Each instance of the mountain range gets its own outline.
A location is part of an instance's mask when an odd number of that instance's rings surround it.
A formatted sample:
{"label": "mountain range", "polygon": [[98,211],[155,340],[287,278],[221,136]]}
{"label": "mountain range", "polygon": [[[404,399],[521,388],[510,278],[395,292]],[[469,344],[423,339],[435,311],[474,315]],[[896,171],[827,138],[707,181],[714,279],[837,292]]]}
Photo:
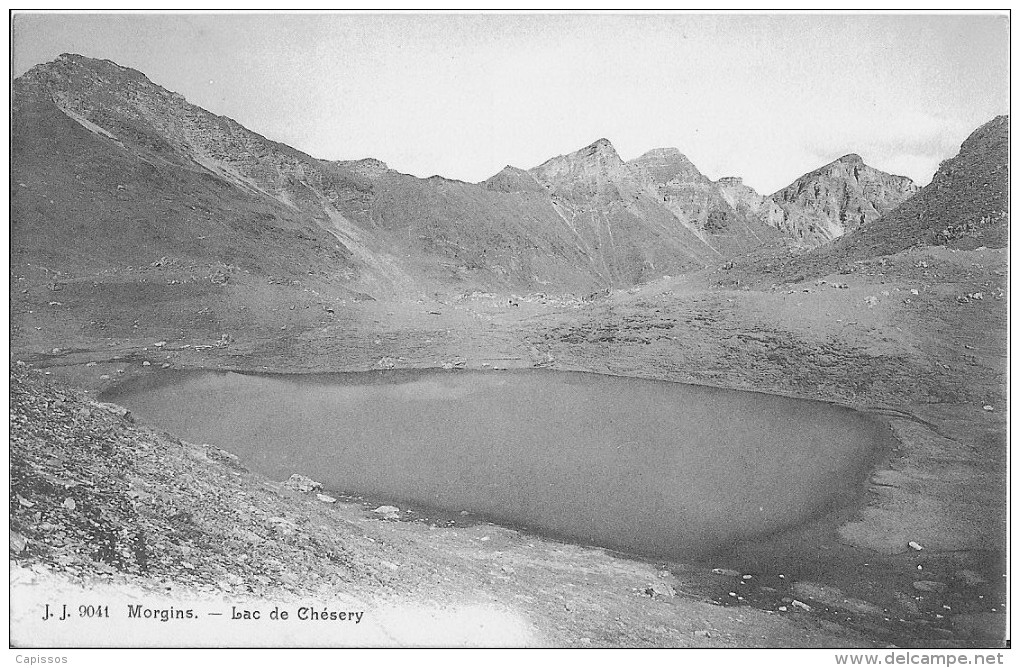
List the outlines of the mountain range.
{"label": "mountain range", "polygon": [[511,166],[475,185],[436,176],[424,179],[402,174],[376,159],[324,161],[250,131],[234,121],[205,110],[148,80],[142,73],[107,61],[66,54],[15,79],[12,97],[12,257],[80,269],[156,262],[167,256],[194,263],[235,265],[253,273],[295,277],[313,275],[345,291],[376,297],[479,290],[589,293],[716,265],[779,238],[813,248],[870,225],[912,197],[919,188],[908,179],[876,170],[851,153],[807,174],[770,196],[760,195],[735,176],[712,181],[676,148],[657,148],[625,162],[606,138],[527,170]]}

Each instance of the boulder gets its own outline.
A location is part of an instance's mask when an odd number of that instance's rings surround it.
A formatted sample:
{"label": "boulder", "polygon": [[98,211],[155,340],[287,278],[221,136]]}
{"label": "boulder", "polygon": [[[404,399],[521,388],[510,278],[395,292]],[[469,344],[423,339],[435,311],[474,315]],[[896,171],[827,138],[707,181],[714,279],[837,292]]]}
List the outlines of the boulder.
{"label": "boulder", "polygon": [[656,582],[650,586],[646,587],[643,593],[650,597],[656,597],[671,598],[676,596],[676,591],[671,585],[661,582]]}
{"label": "boulder", "polygon": [[390,519],[398,517],[400,512],[398,507],[386,505],[375,508],[372,512]]}
{"label": "boulder", "polygon": [[323,488],[322,484],[311,479],[306,476],[299,474],[293,474],[284,484],[287,488],[304,493],[308,493]]}
{"label": "boulder", "polygon": [[15,554],[19,554],[25,550],[28,544],[27,539],[19,533],[12,531],[10,533],[10,551]]}

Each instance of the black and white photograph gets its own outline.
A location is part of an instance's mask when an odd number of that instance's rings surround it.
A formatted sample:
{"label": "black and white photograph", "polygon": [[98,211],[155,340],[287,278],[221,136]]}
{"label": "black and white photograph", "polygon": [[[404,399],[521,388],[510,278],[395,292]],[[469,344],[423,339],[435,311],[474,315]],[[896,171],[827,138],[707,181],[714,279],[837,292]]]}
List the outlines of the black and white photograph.
{"label": "black and white photograph", "polygon": [[230,655],[175,650],[394,648],[671,648],[670,666],[778,659],[797,665],[1004,665],[1010,661],[1009,270],[1010,11],[901,11],[10,11],[9,257],[9,662],[99,665],[119,649],[169,650],[172,662],[229,666]]}

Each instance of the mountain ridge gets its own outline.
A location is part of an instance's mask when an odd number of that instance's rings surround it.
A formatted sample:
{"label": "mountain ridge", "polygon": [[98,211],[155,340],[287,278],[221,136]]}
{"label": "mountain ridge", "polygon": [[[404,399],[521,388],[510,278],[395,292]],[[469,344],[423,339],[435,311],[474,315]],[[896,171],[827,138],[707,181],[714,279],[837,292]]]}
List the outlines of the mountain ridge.
{"label": "mountain ridge", "polygon": [[[908,179],[868,167],[858,153],[850,153],[809,172],[771,195],[761,195],[736,176],[710,180],[676,147],[658,147],[625,162],[607,137],[528,169],[511,166],[476,184],[436,175],[423,179],[400,173],[378,159],[323,160],[255,133],[233,120],[188,103],[183,96],[153,83],[143,73],[109,62],[66,53],[50,63],[38,65],[15,80],[11,110],[24,140],[44,135],[55,117],[44,112],[45,124],[26,128],[26,104],[38,112],[49,104],[92,136],[95,150],[114,150],[138,172],[159,164],[159,170],[179,170],[200,180],[207,174],[239,191],[230,196],[253,201],[231,209],[267,208],[284,212],[262,213],[270,223],[236,220],[235,227],[317,240],[299,253],[317,274],[330,275],[351,290],[382,296],[426,291],[535,290],[550,286],[577,294],[608,287],[626,287],[664,275],[688,272],[721,263],[783,236],[805,246],[820,246],[873,222],[908,199],[919,189]],[[149,234],[129,223],[122,247],[154,248]],[[204,204],[210,223],[221,205],[211,195]],[[262,241],[248,237],[245,241],[253,257]],[[153,183],[163,200],[174,196],[163,184]],[[314,257],[329,245],[338,256]],[[29,150],[38,161],[53,158]],[[142,216],[146,201],[133,202]],[[15,164],[26,152],[13,152]],[[103,217],[99,207],[90,216]]]}
{"label": "mountain ridge", "polygon": [[[22,119],[24,105],[51,106],[93,135],[95,148],[109,142],[128,160],[196,173],[207,173],[253,198],[272,200],[305,221],[291,221],[309,235],[328,234],[351,260],[341,271],[355,289],[379,295],[405,292],[418,282],[428,289],[531,289],[550,284],[580,292],[607,286],[626,286],[667,273],[678,273],[707,266],[727,255],[716,247],[744,248],[757,240],[745,230],[758,223],[743,220],[714,243],[713,230],[694,232],[656,201],[604,137],[573,153],[552,158],[535,168],[496,175],[478,185],[437,176],[423,179],[401,174],[377,159],[325,161],[249,130],[237,122],[188,103],[185,98],[150,81],[144,74],[112,63],[69,54],[32,69],[14,82],[14,114]],[[46,134],[47,128],[20,126],[24,139]],[[144,235],[135,238],[139,246],[151,245]]]}
{"label": "mountain ridge", "polygon": [[920,247],[942,247],[954,250],[998,249],[1007,247],[1009,242],[1009,116],[1001,115],[977,128],[963,141],[957,154],[942,162],[931,181],[913,196],[868,224],[854,229],[836,240],[812,248],[807,252],[792,252],[787,248],[764,247],[737,262],[741,282],[796,282],[835,273],[852,274],[860,264]]}

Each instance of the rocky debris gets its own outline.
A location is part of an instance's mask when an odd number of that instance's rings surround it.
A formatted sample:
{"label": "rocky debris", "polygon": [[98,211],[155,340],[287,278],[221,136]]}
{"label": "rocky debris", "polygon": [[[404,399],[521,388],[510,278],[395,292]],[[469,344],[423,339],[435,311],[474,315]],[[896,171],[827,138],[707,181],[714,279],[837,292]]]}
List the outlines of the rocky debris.
{"label": "rocky debris", "polygon": [[336,498],[324,494],[318,493],[320,494],[316,494],[316,498],[320,501],[331,504],[337,502]]}
{"label": "rocky debris", "polygon": [[918,551],[920,551],[924,549],[924,547],[918,543],[914,541],[909,541],[908,543],[908,547],[913,550]]}
{"label": "rocky debris", "polygon": [[795,599],[789,602],[792,606],[808,612],[812,610],[811,606],[810,606],[805,603]]}
{"label": "rocky debris", "polygon": [[322,483],[315,481],[308,477],[300,474],[292,474],[284,484],[286,488],[305,493],[309,493],[323,488]]}
{"label": "rocky debris", "polygon": [[717,575],[721,575],[729,577],[740,577],[741,573],[735,570],[722,568],[713,568],[711,572]]}

